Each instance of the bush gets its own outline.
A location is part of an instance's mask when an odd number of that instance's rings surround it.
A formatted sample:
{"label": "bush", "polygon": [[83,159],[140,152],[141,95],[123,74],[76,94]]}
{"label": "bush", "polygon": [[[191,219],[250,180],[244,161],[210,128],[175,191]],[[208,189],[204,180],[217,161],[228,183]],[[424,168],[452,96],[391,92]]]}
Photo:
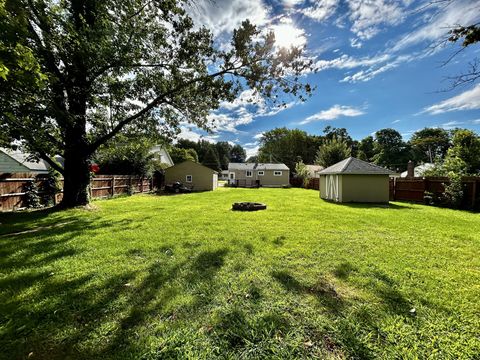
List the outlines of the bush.
{"label": "bush", "polygon": [[24,199],[25,207],[29,209],[35,208],[39,208],[43,205],[41,205],[40,197],[38,193],[38,188],[35,182],[36,181],[27,181],[24,186],[23,184],[23,188],[24,194],[25,192]]}
{"label": "bush", "polygon": [[464,194],[463,185],[461,176],[455,175],[450,177],[450,183],[447,185],[445,185],[445,190],[443,196],[444,205],[448,207],[456,209],[460,208],[463,200]]}
{"label": "bush", "polygon": [[41,202],[42,202],[44,206],[53,206],[54,204],[55,196],[61,189],[59,181],[60,174],[56,171],[50,169],[47,177],[42,178],[43,180],[40,187],[40,191],[42,192],[41,198]]}

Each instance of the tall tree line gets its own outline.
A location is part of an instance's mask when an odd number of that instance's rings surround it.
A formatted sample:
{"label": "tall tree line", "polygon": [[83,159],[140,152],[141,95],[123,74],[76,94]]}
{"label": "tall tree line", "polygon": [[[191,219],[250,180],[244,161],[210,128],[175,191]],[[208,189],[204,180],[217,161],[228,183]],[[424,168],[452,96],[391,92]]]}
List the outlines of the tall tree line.
{"label": "tall tree line", "polygon": [[324,130],[322,135],[312,135],[297,129],[278,128],[265,132],[261,138],[258,158],[260,162],[283,162],[294,172],[296,163],[302,161],[306,164],[319,164],[323,166],[329,166],[350,156],[354,157],[383,166],[395,171],[404,171],[409,160],[419,163],[432,162],[441,163],[446,160],[457,159],[455,164],[462,164],[465,173],[475,173],[480,171],[480,136],[471,130],[463,129],[446,130],[439,128],[425,128],[414,133],[409,140],[405,141],[397,130],[390,128],[380,129],[374,135],[368,136],[360,140],[354,140],[345,128],[336,128],[328,126]]}
{"label": "tall tree line", "polygon": [[[185,139],[180,139],[174,147],[174,149],[181,149],[193,151],[196,153],[198,162],[215,170],[219,171],[228,169],[228,164],[231,162],[244,162],[246,159],[246,151],[242,146],[237,144],[233,145],[225,141],[214,143],[204,140],[200,140],[196,142]],[[176,159],[178,160],[173,162],[177,162],[181,159]]]}

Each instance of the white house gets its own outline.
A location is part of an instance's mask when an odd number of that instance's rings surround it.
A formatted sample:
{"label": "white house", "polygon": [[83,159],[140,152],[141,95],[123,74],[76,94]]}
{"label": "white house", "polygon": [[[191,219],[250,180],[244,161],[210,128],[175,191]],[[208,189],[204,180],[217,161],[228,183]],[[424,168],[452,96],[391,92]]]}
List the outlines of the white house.
{"label": "white house", "polygon": [[156,145],[151,148],[150,153],[155,155],[160,162],[166,164],[170,166],[173,166],[174,164],[168,152],[163,145]]}

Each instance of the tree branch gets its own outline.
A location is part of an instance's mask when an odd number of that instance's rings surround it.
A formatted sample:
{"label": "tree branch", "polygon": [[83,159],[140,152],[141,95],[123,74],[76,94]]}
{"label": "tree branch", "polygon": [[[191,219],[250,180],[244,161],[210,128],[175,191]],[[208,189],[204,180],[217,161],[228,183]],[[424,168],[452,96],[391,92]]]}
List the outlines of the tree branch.
{"label": "tree branch", "polygon": [[228,68],[212,74],[202,77],[194,79],[182,84],[171,90],[166,93],[160,94],[141,110],[135,114],[132,115],[119,122],[112,130],[112,131],[100,137],[90,145],[88,149],[88,153],[92,153],[101,145],[112,138],[121,131],[123,127],[135,120],[147,114],[151,110],[162,103],[164,99],[174,94],[195,83],[205,80],[209,78],[213,78],[219,76],[230,73],[231,71],[239,69],[246,65],[242,65],[237,67]]}

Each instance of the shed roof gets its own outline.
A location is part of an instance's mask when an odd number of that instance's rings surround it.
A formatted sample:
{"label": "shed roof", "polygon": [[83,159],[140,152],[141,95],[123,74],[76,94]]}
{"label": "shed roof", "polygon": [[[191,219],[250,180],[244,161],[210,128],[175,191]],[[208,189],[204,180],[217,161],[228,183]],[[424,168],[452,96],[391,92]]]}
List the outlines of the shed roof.
{"label": "shed roof", "polygon": [[351,157],[349,157],[319,172],[320,175],[337,174],[355,174],[388,175],[393,174],[393,172],[385,168],[366,162],[362,160]]}
{"label": "shed roof", "polygon": [[281,163],[277,164],[269,163],[229,163],[228,168],[230,170],[289,170],[289,169],[285,164]]}
{"label": "shed roof", "polygon": [[171,171],[171,170],[181,166],[184,166],[189,164],[193,164],[194,166],[201,167],[207,169],[213,173],[216,174],[218,174],[218,172],[204,165],[191,160],[186,160],[182,162],[174,165],[165,169],[166,172]]}
{"label": "shed roof", "polygon": [[42,158],[38,161],[29,160],[29,154],[24,153],[18,150],[13,150],[5,148],[0,148],[0,151],[7,155],[16,161],[30,170],[36,172],[47,172],[50,166]]}

